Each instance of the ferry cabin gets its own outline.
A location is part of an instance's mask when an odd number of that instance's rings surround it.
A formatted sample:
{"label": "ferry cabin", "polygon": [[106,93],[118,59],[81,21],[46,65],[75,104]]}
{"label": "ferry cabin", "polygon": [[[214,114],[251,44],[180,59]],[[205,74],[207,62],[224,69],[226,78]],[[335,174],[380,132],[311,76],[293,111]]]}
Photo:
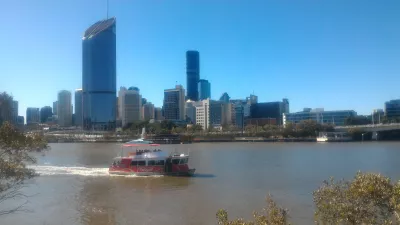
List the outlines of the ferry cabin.
{"label": "ferry cabin", "polygon": [[[130,175],[128,174],[145,176],[150,175],[186,175],[189,173],[188,160],[189,156],[183,154],[177,155],[173,155],[166,157],[161,154],[157,154],[143,153],[145,154],[134,155],[132,154],[127,157],[118,157],[114,158],[113,164],[110,168],[110,173],[113,174]],[[154,153],[162,153],[160,152],[151,152]]]}

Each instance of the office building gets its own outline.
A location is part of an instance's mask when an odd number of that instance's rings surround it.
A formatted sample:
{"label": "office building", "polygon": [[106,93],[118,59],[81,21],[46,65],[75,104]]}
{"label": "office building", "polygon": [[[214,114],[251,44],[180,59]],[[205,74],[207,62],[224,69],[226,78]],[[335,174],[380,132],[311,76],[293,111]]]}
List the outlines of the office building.
{"label": "office building", "polygon": [[258,102],[258,96],[254,95],[251,94],[248,98],[247,96],[246,99],[247,104],[251,105],[259,103]]}
{"label": "office building", "polygon": [[140,94],[140,90],[136,87],[131,87],[128,89],[124,88],[126,87],[121,87],[119,92],[118,95],[119,105],[119,114],[121,122],[123,127],[129,124],[134,122],[141,121],[142,119],[142,97]]}
{"label": "office building", "polygon": [[195,106],[196,110],[196,124],[201,126],[203,129],[204,130],[208,130],[210,127],[210,101],[211,100],[208,99],[197,102],[196,102]]}
{"label": "office building", "polygon": [[46,123],[48,120],[50,116],[51,118],[53,114],[52,112],[52,108],[49,106],[45,106],[40,109],[40,122],[42,123]]}
{"label": "office building", "polygon": [[158,107],[156,107],[155,110],[155,120],[159,121],[164,120],[163,115],[162,108]]}
{"label": "office building", "polygon": [[189,101],[189,99],[193,101],[198,101],[199,99],[198,83],[200,78],[200,63],[199,52],[197,51],[187,51],[186,54],[186,67],[187,83],[186,88],[187,86],[187,93],[186,97]]}
{"label": "office building", "polygon": [[349,117],[353,117],[357,116],[357,113],[353,110],[344,110],[326,111],[325,112],[323,108],[312,109],[308,108],[305,108],[302,112],[290,113],[284,113],[283,116],[283,125],[286,125],[288,122],[296,124],[302,122],[300,121],[309,120],[313,120],[321,124],[332,124],[337,126],[341,126],[345,125],[345,120]]}
{"label": "office building", "polygon": [[82,127],[83,123],[83,110],[82,106],[83,102],[82,93],[82,89],[76,89],[74,98],[75,98],[74,104],[75,108],[75,116],[74,125],[77,126]]}
{"label": "office building", "polygon": [[39,108],[29,107],[28,107],[26,111],[26,119],[27,125],[38,124],[39,124],[40,120],[40,115]]}
{"label": "office building", "polygon": [[400,117],[400,99],[396,99],[398,100],[392,100],[385,102],[385,114],[386,118],[390,121],[395,119],[399,119]]}
{"label": "office building", "polygon": [[234,105],[235,115],[235,123],[234,125],[239,128],[243,129],[245,125],[245,121],[244,106],[246,105],[240,104],[236,104]]}
{"label": "office building", "polygon": [[72,126],[72,113],[71,96],[71,92],[64,90],[63,90],[58,93],[58,107],[57,111],[58,115],[58,122],[59,126],[63,127],[67,127]]}
{"label": "office building", "polygon": [[227,124],[227,109],[226,104],[220,101],[210,100],[209,105],[210,106],[209,111],[210,117],[209,115],[210,123],[213,126],[222,126]]}
{"label": "office building", "polygon": [[147,102],[142,106],[143,110],[143,116],[144,120],[149,120],[154,119],[155,111],[154,104],[151,103],[151,102]]}
{"label": "office building", "polygon": [[199,100],[203,100],[206,99],[211,98],[211,89],[209,81],[204,79],[200,79],[198,83],[199,99]]}
{"label": "office building", "polygon": [[12,101],[12,110],[11,114],[12,118],[12,124],[16,125],[17,124],[18,114],[18,101],[14,101],[16,100]]}
{"label": "office building", "polygon": [[18,116],[17,119],[17,123],[18,127],[23,127],[23,126],[25,122],[24,121],[24,117],[22,116]]}
{"label": "office building", "polygon": [[372,123],[375,124],[380,124],[383,119],[385,114],[383,109],[374,109],[372,113]]}
{"label": "office building", "polygon": [[164,118],[167,120],[179,120],[183,121],[185,118],[185,91],[181,85],[175,85],[177,86],[173,89],[168,89],[164,90],[164,95],[163,108]]}
{"label": "office building", "polygon": [[189,100],[187,100],[185,104],[185,120],[190,124],[195,124],[196,122],[196,108],[195,106],[196,102]]}
{"label": "office building", "polygon": [[58,107],[58,102],[56,101],[54,102],[53,103],[53,115],[58,115],[57,111]]}
{"label": "office building", "polygon": [[289,107],[289,103],[287,99],[283,99],[283,101],[281,102],[273,102],[259,103],[255,103],[251,104],[250,109],[250,118],[254,119],[269,118],[275,118],[278,124],[279,125],[283,124],[283,115],[284,113],[288,113]]}
{"label": "office building", "polygon": [[229,103],[230,101],[230,95],[229,97],[228,93],[224,92],[221,96],[219,100],[225,103]]}
{"label": "office building", "polygon": [[86,30],[82,39],[82,89],[83,105],[82,103],[83,125],[84,129],[105,130],[111,130],[115,129],[116,123],[116,18],[112,18],[96,22]]}

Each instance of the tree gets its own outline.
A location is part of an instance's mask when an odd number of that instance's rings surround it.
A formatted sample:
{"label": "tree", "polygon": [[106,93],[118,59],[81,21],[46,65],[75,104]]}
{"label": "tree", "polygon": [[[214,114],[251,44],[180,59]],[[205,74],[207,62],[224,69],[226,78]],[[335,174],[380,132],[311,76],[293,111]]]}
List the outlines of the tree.
{"label": "tree", "polygon": [[219,225],[284,225],[288,224],[287,217],[287,210],[280,207],[272,200],[271,196],[268,196],[266,202],[267,200],[267,208],[264,209],[263,212],[254,212],[253,215],[254,221],[246,221],[241,218],[230,221],[228,217],[227,211],[222,209],[217,212],[216,215]]}
{"label": "tree", "polygon": [[395,184],[391,183],[390,179],[379,174],[358,172],[353,181],[335,181],[332,177],[330,181],[325,181],[321,187],[313,193],[316,210],[315,214],[317,221],[330,224],[392,224],[394,216],[400,222],[398,213],[400,208],[400,187],[399,183]]}
{"label": "tree", "polygon": [[[26,163],[36,163],[36,159],[29,154],[30,152],[46,150],[48,147],[47,143],[42,136],[36,134],[26,135],[20,132],[8,122],[4,122],[0,129],[0,203],[4,202],[10,199],[21,197],[26,197],[19,191],[23,186],[25,180],[29,179],[37,175],[34,170],[26,167]],[[0,211],[0,215],[2,215],[18,211],[23,209],[23,204],[16,208]]]}
{"label": "tree", "polygon": [[[8,200],[25,196],[19,191],[23,186],[25,180],[29,179],[37,175],[35,171],[26,167],[26,163],[33,163],[37,160],[29,154],[30,152],[48,149],[47,143],[40,134],[34,134],[26,135],[19,131],[8,122],[0,123],[0,204],[4,203]],[[11,105],[6,102],[12,102],[12,97],[6,93],[2,93],[0,96],[0,107],[3,115],[11,115]],[[23,203],[20,207],[4,210],[0,210],[0,215],[6,214],[22,210],[24,205]]]}
{"label": "tree", "polygon": [[[315,220],[317,224],[355,225],[358,224],[366,225],[391,224],[400,224],[400,181],[393,184],[389,178],[379,174],[358,172],[352,181],[341,180],[336,182],[332,177],[329,181],[324,181],[322,186],[313,193],[314,201],[316,210],[315,213]],[[225,225],[280,225],[287,224],[288,215],[286,210],[277,206],[270,196],[266,199],[268,204],[264,214],[258,213],[254,213],[254,221],[246,221],[242,219],[229,220],[227,210],[220,210],[216,213],[218,224]]]}

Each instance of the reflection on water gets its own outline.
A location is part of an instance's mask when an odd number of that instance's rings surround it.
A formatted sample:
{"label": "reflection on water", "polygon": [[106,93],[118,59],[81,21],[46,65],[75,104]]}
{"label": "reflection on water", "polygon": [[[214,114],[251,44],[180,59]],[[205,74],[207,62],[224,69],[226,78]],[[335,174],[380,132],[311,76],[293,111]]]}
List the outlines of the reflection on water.
{"label": "reflection on water", "polygon": [[189,165],[196,168],[196,175],[192,177],[176,177],[158,176],[154,177],[112,176],[108,175],[108,166],[112,158],[120,151],[120,146],[113,144],[52,144],[52,150],[44,156],[38,155],[38,165],[33,166],[41,176],[30,181],[28,187],[24,189],[24,193],[34,195],[27,206],[34,213],[10,215],[2,218],[0,224],[28,224],[32,225],[59,224],[115,225],[120,224],[168,224],[174,225],[195,224],[215,224],[215,212],[220,208],[226,208],[233,217],[242,216],[250,218],[253,210],[261,209],[265,206],[264,197],[270,192],[277,202],[290,210],[291,221],[295,224],[313,224],[313,214],[312,191],[316,189],[324,179],[334,176],[338,178],[352,178],[357,170],[380,172],[395,179],[400,179],[400,150],[397,143],[380,143],[339,143],[329,144],[307,143],[207,143],[188,145],[172,145],[166,146],[169,151],[187,151],[187,146],[191,148]]}

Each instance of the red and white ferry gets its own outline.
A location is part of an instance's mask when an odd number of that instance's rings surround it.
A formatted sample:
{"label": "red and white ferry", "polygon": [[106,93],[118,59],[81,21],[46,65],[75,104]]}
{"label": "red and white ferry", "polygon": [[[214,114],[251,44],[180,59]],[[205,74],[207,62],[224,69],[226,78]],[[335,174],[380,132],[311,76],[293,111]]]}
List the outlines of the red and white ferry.
{"label": "red and white ferry", "polygon": [[136,175],[141,176],[158,175],[181,176],[192,176],[196,169],[190,169],[188,165],[189,155],[177,153],[168,154],[160,149],[160,145],[141,139],[125,143],[122,148],[129,148],[126,155],[122,153],[121,156],[114,158],[113,164],[109,168],[109,174],[128,175]]}

